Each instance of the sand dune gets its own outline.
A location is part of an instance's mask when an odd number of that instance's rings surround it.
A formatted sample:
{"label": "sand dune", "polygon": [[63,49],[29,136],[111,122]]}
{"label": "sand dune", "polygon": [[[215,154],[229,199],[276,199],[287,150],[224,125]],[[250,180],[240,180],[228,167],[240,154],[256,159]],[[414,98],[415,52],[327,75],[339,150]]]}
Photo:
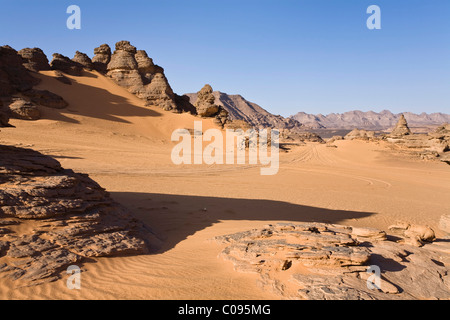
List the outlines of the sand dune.
{"label": "sand dune", "polygon": [[[38,88],[51,90],[69,102],[69,108],[61,110],[42,108],[43,119],[31,122],[20,120],[10,121],[16,128],[4,128],[0,134],[1,144],[31,146],[38,151],[56,157],[64,167],[87,173],[110,192],[113,198],[128,207],[136,217],[148,224],[163,241],[162,247],[154,254],[132,257],[102,258],[96,263],[87,263],[83,265],[82,290],[68,290],[65,284],[65,276],[59,281],[34,287],[18,288],[14,282],[1,279],[0,299],[54,299],[62,298],[97,299],[275,299],[279,297],[258,288],[256,275],[235,273],[231,264],[216,257],[222,248],[209,240],[218,235],[228,234],[282,221],[315,221],[373,227],[384,229],[397,220],[430,225],[441,236],[437,227],[440,216],[449,212],[450,172],[448,164],[418,161],[394,153],[381,142],[377,144],[360,141],[336,141],[337,149],[315,144],[295,147],[288,153],[280,153],[280,172],[273,176],[260,176],[259,167],[223,165],[173,165],[170,159],[171,148],[170,135],[176,128],[192,128],[194,121],[200,119],[189,114],[176,114],[158,109],[144,107],[143,102],[99,73],[90,72],[81,77],[67,76],[73,81],[72,86],[61,83],[53,77],[53,71],[45,71],[37,75],[43,80]],[[215,127],[211,120],[202,120],[204,129]]]}

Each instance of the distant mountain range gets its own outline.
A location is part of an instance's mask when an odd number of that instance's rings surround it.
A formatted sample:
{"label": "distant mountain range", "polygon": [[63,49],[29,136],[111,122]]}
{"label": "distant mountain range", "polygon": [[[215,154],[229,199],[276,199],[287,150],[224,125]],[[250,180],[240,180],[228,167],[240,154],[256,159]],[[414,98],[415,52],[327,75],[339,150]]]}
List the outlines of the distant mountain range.
{"label": "distant mountain range", "polygon": [[[370,130],[385,130],[394,127],[402,113],[395,114],[387,110],[382,111],[379,113],[371,111],[365,112],[356,110],[343,113],[333,113],[326,115],[320,114],[316,115],[300,112],[290,117],[290,118],[298,121],[304,125],[313,129],[354,129],[354,128]],[[419,127],[436,126],[445,123],[450,123],[450,114],[434,113],[429,114],[425,113],[417,114],[409,112],[403,112],[404,115],[410,127]]]}
{"label": "distant mountain range", "polygon": [[[285,118],[279,115],[274,115],[255,103],[249,101],[240,95],[231,95],[218,91],[214,91],[213,94],[216,99],[214,103],[220,105],[228,111],[230,120],[243,120],[255,127],[270,127],[280,129],[297,129],[301,131],[323,129],[341,129],[350,130],[356,128],[370,130],[386,130],[395,126],[402,113],[395,114],[387,110],[382,111],[378,113],[371,111],[365,112],[357,110],[343,113],[332,113],[327,115],[317,114],[317,115],[300,112],[292,116]],[[450,114],[436,113],[429,114],[425,113],[417,114],[409,112],[403,112],[404,115],[410,127],[421,127],[436,126],[445,123],[450,123]],[[197,93],[187,93],[191,103],[195,104],[197,97]]]}

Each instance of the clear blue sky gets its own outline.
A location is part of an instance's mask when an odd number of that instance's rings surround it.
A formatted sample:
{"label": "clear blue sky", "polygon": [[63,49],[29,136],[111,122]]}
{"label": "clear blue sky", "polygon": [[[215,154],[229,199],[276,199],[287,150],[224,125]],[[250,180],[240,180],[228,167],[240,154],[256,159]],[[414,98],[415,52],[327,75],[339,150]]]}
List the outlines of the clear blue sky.
{"label": "clear blue sky", "polygon": [[[179,94],[197,91],[207,82],[216,90],[232,94],[239,94],[276,114],[287,116],[297,112],[320,113],[343,112],[356,109],[380,111],[386,109],[396,112],[408,111],[419,112],[450,112],[450,0],[444,0],[244,0],[180,0],[112,1],[50,0],[12,1],[0,0],[1,16],[0,22],[1,44],[8,44],[18,50],[25,47],[40,47],[50,57],[56,51],[72,58],[76,49],[93,57],[93,49],[104,42],[113,47],[118,40],[128,40],[139,49],[144,49],[155,62],[164,67],[171,86]],[[66,29],[67,8],[71,3],[81,7],[81,30]],[[373,3],[381,7],[381,30],[367,30],[367,7]]]}

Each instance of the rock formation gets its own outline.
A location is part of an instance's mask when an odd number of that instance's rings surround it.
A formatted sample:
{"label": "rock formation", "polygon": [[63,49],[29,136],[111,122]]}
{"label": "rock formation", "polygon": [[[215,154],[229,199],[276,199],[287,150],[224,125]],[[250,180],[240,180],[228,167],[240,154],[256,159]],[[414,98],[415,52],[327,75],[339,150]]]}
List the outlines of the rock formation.
{"label": "rock formation", "polygon": [[43,70],[51,70],[47,57],[44,53],[40,48],[25,48],[18,51],[18,54],[24,59],[23,66],[31,71],[37,72]]}
{"label": "rock formation", "polygon": [[37,284],[43,281],[52,281],[57,279],[60,272],[72,264],[82,262],[87,257],[96,257],[123,254],[139,254],[147,251],[148,247],[142,233],[146,227],[136,220],[122,207],[111,199],[106,191],[86,175],[63,169],[56,160],[32,150],[0,145],[0,272],[15,280],[19,279]]}
{"label": "rock formation", "polygon": [[41,90],[33,89],[22,93],[24,95],[30,99],[33,103],[43,106],[52,108],[59,109],[65,108],[68,104],[62,97],[47,90]]}
{"label": "rock formation", "polygon": [[204,117],[211,117],[215,115],[219,112],[219,106],[214,104],[215,98],[213,94],[213,90],[210,85],[206,84],[197,94],[197,100],[194,105],[197,111],[197,115]]}
{"label": "rock formation", "polygon": [[20,98],[16,98],[12,100],[13,101],[9,104],[9,108],[12,119],[13,118],[25,120],[36,120],[40,119],[40,112],[38,108],[33,104],[30,102]]}
{"label": "rock formation", "polygon": [[106,44],[103,44],[98,47],[94,49],[94,57],[92,58],[92,62],[94,66],[94,69],[102,73],[106,73],[107,69],[107,66],[111,59],[111,51],[110,47]]}
{"label": "rock formation", "polygon": [[74,61],[69,58],[58,53],[54,53],[52,61],[50,63],[51,68],[54,70],[58,70],[70,75],[77,76],[81,76],[82,74],[83,66],[79,63]]}
{"label": "rock formation", "polygon": [[31,76],[23,65],[23,59],[14,49],[9,46],[2,46],[0,49],[0,97],[7,97],[17,93],[23,92],[31,89],[34,85],[38,84],[40,80]]}
{"label": "rock formation", "polygon": [[79,64],[84,68],[88,70],[93,70],[94,68],[94,66],[90,58],[84,53],[78,51],[77,50],[73,59],[71,60]]}
{"label": "rock formation", "polygon": [[412,134],[409,128],[406,120],[403,114],[402,114],[399,119],[395,127],[390,134],[391,137],[401,137]]}
{"label": "rock formation", "polygon": [[356,139],[367,140],[374,139],[375,137],[375,132],[371,131],[357,129],[353,129],[352,131],[347,134],[344,138],[346,140],[351,140]]}
{"label": "rock formation", "polygon": [[[212,94],[215,98],[214,104],[220,106],[228,113],[227,117],[229,121],[243,120],[255,128],[272,128],[280,130],[287,129],[297,131],[305,131],[302,125],[296,120],[272,114],[255,103],[249,101],[240,95],[232,95],[218,91],[213,91]],[[196,104],[199,98],[198,93],[185,94],[190,97],[191,103]]]}
{"label": "rock formation", "polygon": [[[450,299],[450,282],[449,269],[443,261],[443,253],[450,248],[427,247],[419,248],[404,243],[399,243],[388,240],[385,232],[374,228],[356,228],[347,226],[321,223],[279,223],[275,225],[267,225],[262,228],[214,238],[218,243],[226,246],[219,256],[232,262],[236,271],[255,273],[260,276],[259,284],[263,289],[269,290],[287,299],[341,300],[406,299]],[[368,273],[369,266],[379,267],[381,272],[378,286],[369,288],[368,283],[373,273]]]}
{"label": "rock formation", "polygon": [[145,100],[147,106],[158,106],[165,110],[177,112],[183,111],[177,105],[175,100],[176,98],[164,74],[164,71],[160,66],[154,65],[152,59],[148,57],[146,52],[142,50],[137,51],[135,47],[131,45],[129,41],[121,41],[116,43],[115,50],[107,67],[107,76],[111,77],[117,84],[125,88],[129,91],[135,94],[140,98]]}
{"label": "rock formation", "polygon": [[10,114],[9,110],[8,110],[2,101],[1,99],[0,101],[0,127],[5,127],[9,126],[9,122]]}

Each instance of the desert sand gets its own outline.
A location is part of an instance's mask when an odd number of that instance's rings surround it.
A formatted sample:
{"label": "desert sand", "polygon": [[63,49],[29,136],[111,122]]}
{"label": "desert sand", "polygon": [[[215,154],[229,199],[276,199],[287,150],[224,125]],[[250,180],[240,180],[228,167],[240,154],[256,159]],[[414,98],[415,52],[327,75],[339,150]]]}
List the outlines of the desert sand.
{"label": "desert sand", "polygon": [[[210,239],[214,237],[260,227],[268,223],[313,221],[365,227],[369,226],[384,230],[399,220],[432,227],[441,236],[438,226],[441,215],[450,212],[450,167],[444,163],[421,161],[395,152],[382,141],[376,143],[357,140],[336,141],[337,148],[330,148],[323,144],[308,143],[302,146],[293,146],[289,152],[280,154],[280,168],[277,175],[262,177],[258,166],[244,165],[173,165],[169,156],[174,143],[169,140],[174,129],[193,128],[194,121],[201,119],[188,114],[176,114],[156,108],[145,107],[142,101],[97,72],[87,72],[81,77],[67,75],[74,83],[69,86],[55,80],[53,71],[41,71],[38,76],[42,81],[36,89],[48,89],[64,98],[69,104],[69,108],[61,110],[41,108],[42,119],[37,121],[11,120],[15,128],[1,128],[0,144],[29,147],[56,158],[64,167],[86,173],[108,191],[114,199],[129,208],[133,215],[147,224],[161,240],[161,245],[149,254],[129,257],[99,258],[95,263],[83,263],[82,286],[81,290],[69,290],[66,286],[67,275],[63,275],[61,280],[36,286],[24,287],[6,278],[0,279],[0,299],[280,299],[276,294],[262,290],[258,285],[258,275],[235,272],[231,263],[217,257],[222,247]],[[215,127],[211,119],[202,119],[204,129]]]}

